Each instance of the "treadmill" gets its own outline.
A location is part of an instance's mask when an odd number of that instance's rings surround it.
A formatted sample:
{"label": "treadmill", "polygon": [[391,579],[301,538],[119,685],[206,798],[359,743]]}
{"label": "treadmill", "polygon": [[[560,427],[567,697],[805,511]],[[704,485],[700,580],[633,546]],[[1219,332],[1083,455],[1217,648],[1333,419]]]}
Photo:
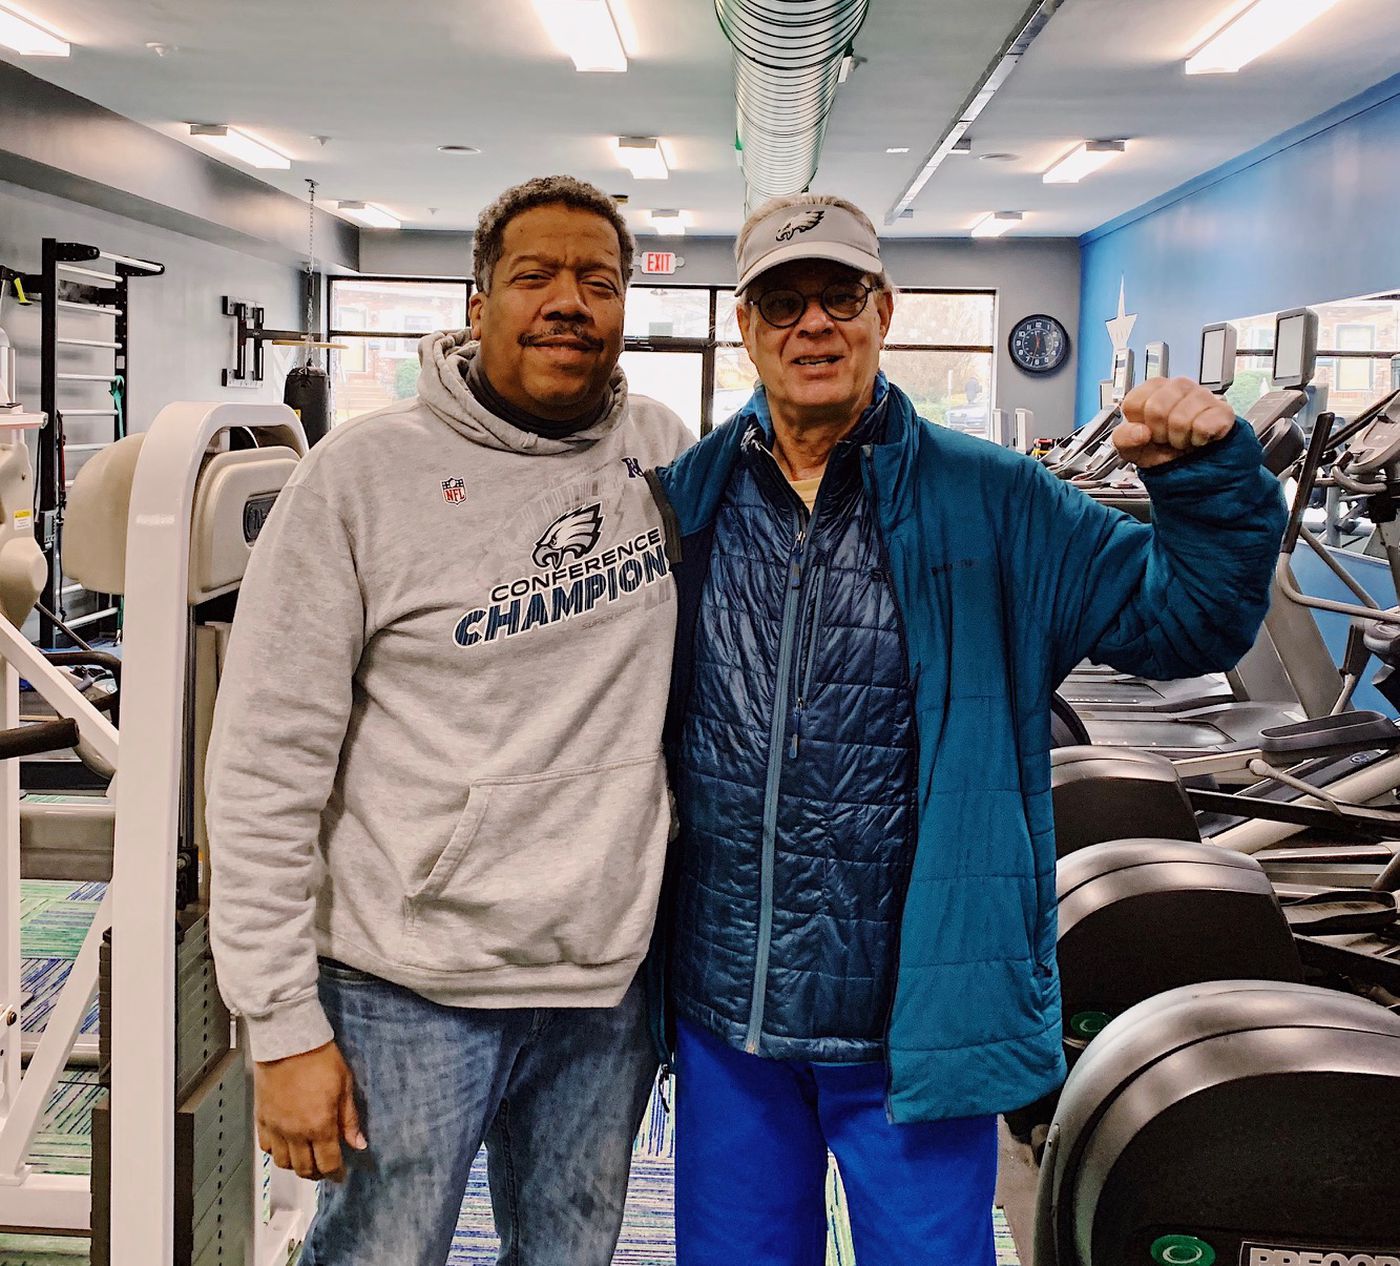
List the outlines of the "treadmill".
{"label": "treadmill", "polygon": [[[1095,744],[1152,751],[1174,759],[1242,751],[1257,747],[1262,729],[1294,723],[1329,710],[1322,703],[1336,668],[1332,665],[1322,690],[1305,699],[1290,678],[1266,698],[1193,708],[1171,713],[1154,713],[1085,704],[1077,707]],[[1276,324],[1272,388],[1245,415],[1258,434],[1265,435],[1292,419],[1308,402],[1306,389],[1315,369],[1318,318],[1312,310],[1304,308],[1279,313]],[[1218,345],[1223,356],[1227,343],[1211,340],[1211,355]],[[1203,357],[1207,340],[1203,336]]]}
{"label": "treadmill", "polygon": [[[1239,696],[1224,674],[1213,674],[1198,678],[1159,682],[1086,663],[1076,668],[1061,686],[1060,695],[1076,709],[1083,707],[1099,708],[1114,707],[1146,708],[1155,711],[1176,711],[1235,701]],[[1233,383],[1237,332],[1227,322],[1206,326],[1202,332],[1198,382],[1222,396]],[[1165,376],[1168,359],[1167,344],[1148,345],[1144,380]],[[1090,470],[1107,473],[1123,465],[1108,431],[1095,450],[1109,449]],[[1113,490],[1107,483],[1096,499],[1107,501]],[[1076,477],[1076,486],[1086,486]]]}
{"label": "treadmill", "polygon": [[1046,454],[1042,464],[1062,478],[1068,478],[1082,471],[1098,450],[1098,446],[1113,430],[1121,420],[1120,406],[1116,402],[1101,409],[1090,420]]}

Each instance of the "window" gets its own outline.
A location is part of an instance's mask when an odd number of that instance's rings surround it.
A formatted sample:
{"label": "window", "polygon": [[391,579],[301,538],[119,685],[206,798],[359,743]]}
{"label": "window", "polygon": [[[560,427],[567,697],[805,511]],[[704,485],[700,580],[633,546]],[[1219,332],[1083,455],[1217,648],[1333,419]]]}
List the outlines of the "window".
{"label": "window", "polygon": [[[935,423],[989,438],[994,394],[993,369],[994,363],[995,295],[991,292],[931,290],[900,290],[896,297],[894,313],[881,364],[888,376],[908,394],[920,415]],[[725,420],[748,399],[757,375],[740,339],[734,301],[721,291],[716,317],[716,358],[712,413],[713,423]]]}
{"label": "window", "polygon": [[[1400,355],[1400,293],[1389,293],[1310,305],[1319,316],[1319,344],[1315,384],[1328,388],[1327,407],[1342,418],[1353,417],[1400,384],[1393,382],[1393,358]],[[1235,321],[1239,342],[1235,383],[1226,398],[1241,413],[1269,388],[1274,314],[1262,314]]]}
{"label": "window", "polygon": [[[628,291],[621,364],[633,392],[663,401],[698,435],[732,416],[751,396],[757,375],[740,339],[732,290],[722,287],[633,284]],[[415,394],[418,375],[417,343],[427,333],[466,326],[471,281],[367,277],[329,279],[329,337],[348,348],[331,356],[337,423]],[[993,397],[995,297],[992,292],[931,290],[900,291],[882,365],[929,421],[988,437]]]}
{"label": "window", "polygon": [[679,415],[693,435],[700,435],[702,428],[703,384],[705,353],[701,351],[649,350],[623,350],[620,363],[627,378],[629,393],[658,399]]}
{"label": "window", "polygon": [[726,421],[744,405],[752,394],[757,381],[757,372],[745,348],[741,345],[717,347],[715,359],[715,378],[712,402],[712,417],[716,424]]}
{"label": "window", "polygon": [[708,289],[653,288],[633,285],[627,293],[624,332],[627,337],[644,339],[667,338],[708,339],[710,327],[710,293]]}
{"label": "window", "polygon": [[932,291],[900,291],[896,298],[895,310],[887,341],[896,345],[976,346],[990,351],[994,336],[994,302],[991,293]]}
{"label": "window", "polygon": [[331,341],[346,345],[347,350],[330,355],[336,423],[416,394],[418,373],[417,341],[433,331],[463,328],[466,324],[470,281],[331,277],[329,283],[329,334]]}
{"label": "window", "polygon": [[[1373,392],[1375,385],[1375,362],[1369,357],[1347,357],[1338,359],[1334,373],[1335,389],[1339,392]],[[1342,323],[1337,326],[1334,346],[1340,351],[1361,351],[1370,352],[1374,350],[1377,330],[1374,323]]]}
{"label": "window", "polygon": [[885,350],[881,363],[888,377],[907,394],[919,415],[932,422],[984,438],[990,437],[991,411],[989,388],[992,356],[990,352],[901,349]]}
{"label": "window", "polygon": [[991,438],[991,415],[995,394],[993,377],[994,363],[995,295],[990,292],[901,290],[896,297],[894,314],[881,363],[888,377],[909,396],[918,414],[931,422],[985,438]]}
{"label": "window", "polygon": [[[1226,400],[1235,410],[1237,414],[1244,415],[1271,387],[1272,360],[1271,349],[1263,355],[1236,355],[1234,382],[1226,394]],[[1272,329],[1267,342],[1272,345]]]}

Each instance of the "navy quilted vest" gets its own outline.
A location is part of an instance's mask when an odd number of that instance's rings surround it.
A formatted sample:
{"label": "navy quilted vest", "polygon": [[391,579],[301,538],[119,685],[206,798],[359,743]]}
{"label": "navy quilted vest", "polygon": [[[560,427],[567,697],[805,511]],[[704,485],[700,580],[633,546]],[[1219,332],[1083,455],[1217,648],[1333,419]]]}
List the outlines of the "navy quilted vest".
{"label": "navy quilted vest", "polygon": [[883,431],[885,411],[877,408],[862,429],[833,451],[811,520],[770,453],[763,429],[754,421],[719,509],[698,620],[693,687],[684,719],[677,792],[689,809],[678,883],[672,982],[677,1012],[740,1048],[769,1057],[841,1062],[881,1058],[895,980],[900,911],[912,851],[914,734],[900,620],[859,467],[857,446]]}

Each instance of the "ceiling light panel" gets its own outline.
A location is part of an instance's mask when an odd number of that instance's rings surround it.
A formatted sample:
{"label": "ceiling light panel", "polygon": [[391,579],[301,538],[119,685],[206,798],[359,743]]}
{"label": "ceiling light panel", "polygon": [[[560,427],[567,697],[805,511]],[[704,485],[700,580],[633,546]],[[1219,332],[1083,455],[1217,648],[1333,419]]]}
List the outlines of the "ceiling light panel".
{"label": "ceiling light panel", "polygon": [[606,0],[534,0],[534,7],[556,45],[573,60],[578,72],[625,72],[628,68],[627,57],[612,13]]}
{"label": "ceiling light panel", "polygon": [[1087,141],[1077,146],[1045,172],[1042,179],[1044,183],[1077,183],[1098,170],[1125,152],[1127,142],[1118,141]]}
{"label": "ceiling light panel", "polygon": [[200,137],[229,156],[260,169],[288,169],[292,166],[290,158],[255,138],[233,127],[222,125],[190,124],[189,128],[192,136]]}
{"label": "ceiling light panel", "polygon": [[1185,63],[1185,73],[1192,74],[1233,73],[1284,42],[1337,4],[1339,0],[1257,0],[1254,4],[1227,23]]}
{"label": "ceiling light panel", "polygon": [[339,211],[345,216],[366,227],[389,229],[397,229],[401,227],[401,220],[377,205],[356,201],[340,201],[337,205]]}
{"label": "ceiling light panel", "polygon": [[24,56],[69,57],[70,53],[70,44],[23,11],[10,5],[0,5],[0,45]]}
{"label": "ceiling light panel", "polygon": [[989,213],[980,219],[972,228],[971,233],[972,238],[995,238],[1003,235],[1023,221],[1023,213],[1019,211],[1006,211],[1002,212]]}
{"label": "ceiling light panel", "polygon": [[619,137],[613,144],[620,162],[630,170],[634,178],[640,180],[669,178],[669,170],[658,139],[651,137]]}
{"label": "ceiling light panel", "polygon": [[648,212],[648,225],[660,236],[684,236],[690,218],[686,212],[674,209],[656,209]]}

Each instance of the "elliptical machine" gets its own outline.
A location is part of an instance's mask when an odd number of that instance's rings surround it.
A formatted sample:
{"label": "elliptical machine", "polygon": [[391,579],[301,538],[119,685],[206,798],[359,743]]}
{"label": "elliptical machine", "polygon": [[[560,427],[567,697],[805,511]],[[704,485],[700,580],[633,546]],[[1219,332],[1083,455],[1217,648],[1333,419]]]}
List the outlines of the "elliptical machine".
{"label": "elliptical machine", "polygon": [[1400,1149],[1395,1146],[1394,1123],[1400,1113],[1400,1017],[1364,1000],[1304,985],[1228,980],[1179,989],[1144,1002],[1114,1021],[1085,1055],[1067,1084],[1049,1133],[1038,1195],[1034,1258],[1038,1266],[1381,1266],[1400,1266]]}

